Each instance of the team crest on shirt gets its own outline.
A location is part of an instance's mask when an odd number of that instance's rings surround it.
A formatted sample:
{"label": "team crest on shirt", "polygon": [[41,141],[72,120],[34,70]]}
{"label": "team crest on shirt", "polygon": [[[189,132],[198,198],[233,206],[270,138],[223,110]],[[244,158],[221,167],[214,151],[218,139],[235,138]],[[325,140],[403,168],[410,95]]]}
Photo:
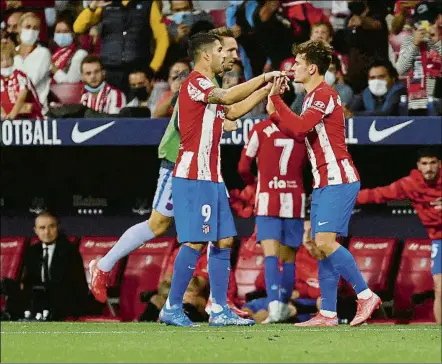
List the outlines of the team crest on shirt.
{"label": "team crest on shirt", "polygon": [[209,235],[210,229],[210,225],[206,224],[203,224],[202,227],[202,232],[207,235],[208,233]]}
{"label": "team crest on shirt", "polygon": [[197,78],[198,83],[200,87],[204,90],[206,90],[213,86],[213,83],[206,79],[202,78]]}
{"label": "team crest on shirt", "polygon": [[188,85],[187,90],[190,97],[193,101],[204,101],[204,93],[197,88],[189,82]]}
{"label": "team crest on shirt", "polygon": [[317,107],[321,109],[325,109],[326,105],[321,101],[316,101],[312,104],[316,107]]}

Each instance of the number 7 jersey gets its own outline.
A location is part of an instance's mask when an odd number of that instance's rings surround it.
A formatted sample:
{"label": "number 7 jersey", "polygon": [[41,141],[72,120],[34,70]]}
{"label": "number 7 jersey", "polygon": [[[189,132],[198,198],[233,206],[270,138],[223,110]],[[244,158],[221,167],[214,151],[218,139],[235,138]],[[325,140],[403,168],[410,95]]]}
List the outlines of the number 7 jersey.
{"label": "number 7 jersey", "polygon": [[298,141],[283,134],[271,120],[267,119],[255,125],[249,133],[249,139],[242,152],[239,168],[239,173],[247,184],[253,184],[255,179],[251,171],[251,166],[253,159],[257,159],[258,180],[255,205],[255,216],[271,216],[285,218],[305,218],[305,193],[303,183],[303,169],[307,160],[306,149],[303,137]]}

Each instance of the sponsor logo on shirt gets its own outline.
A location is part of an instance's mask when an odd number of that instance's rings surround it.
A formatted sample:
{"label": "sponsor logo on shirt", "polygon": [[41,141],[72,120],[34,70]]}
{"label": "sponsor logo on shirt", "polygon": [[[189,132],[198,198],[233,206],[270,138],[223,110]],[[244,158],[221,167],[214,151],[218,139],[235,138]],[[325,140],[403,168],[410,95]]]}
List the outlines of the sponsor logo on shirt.
{"label": "sponsor logo on shirt", "polygon": [[298,186],[296,182],[297,181],[287,181],[279,179],[276,175],[268,184],[268,187],[271,189],[276,189],[293,188],[297,188]]}
{"label": "sponsor logo on shirt", "polygon": [[206,90],[214,86],[213,83],[206,79],[202,78],[197,78],[198,83],[200,87],[204,90]]}
{"label": "sponsor logo on shirt", "polygon": [[204,101],[204,93],[196,87],[189,82],[188,85],[187,90],[190,97],[193,101]]}

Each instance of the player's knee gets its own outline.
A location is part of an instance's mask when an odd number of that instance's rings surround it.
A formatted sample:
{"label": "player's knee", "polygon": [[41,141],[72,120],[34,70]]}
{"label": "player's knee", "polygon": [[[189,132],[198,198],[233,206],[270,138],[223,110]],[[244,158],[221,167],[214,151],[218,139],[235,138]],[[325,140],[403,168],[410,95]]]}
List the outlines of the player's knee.
{"label": "player's knee", "polygon": [[280,257],[282,262],[285,263],[291,263],[295,262],[297,249],[295,248],[284,246],[282,246],[280,252]]}
{"label": "player's knee", "polygon": [[336,234],[334,233],[317,233],[315,237],[315,244],[318,249],[323,252],[327,254],[329,250],[333,249],[335,244],[337,244],[336,241]]}
{"label": "player's knee", "polygon": [[167,230],[170,225],[172,219],[169,217],[159,214],[161,213],[153,212],[150,219],[148,221],[149,226],[153,233],[157,236],[163,235]]}
{"label": "player's knee", "polygon": [[271,239],[265,239],[267,240],[262,240],[260,243],[263,250],[263,252],[266,257],[269,256],[275,256],[279,257],[280,249],[279,241]]}

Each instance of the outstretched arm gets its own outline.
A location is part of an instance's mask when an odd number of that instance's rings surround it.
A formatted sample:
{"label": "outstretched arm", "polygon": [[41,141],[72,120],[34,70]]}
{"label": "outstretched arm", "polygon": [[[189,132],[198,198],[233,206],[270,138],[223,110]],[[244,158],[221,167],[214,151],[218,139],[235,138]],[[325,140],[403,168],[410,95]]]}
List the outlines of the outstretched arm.
{"label": "outstretched arm", "polygon": [[379,204],[384,203],[390,201],[398,200],[402,200],[407,198],[407,192],[406,185],[410,183],[411,181],[409,176],[403,178],[398,180],[387,186],[379,187],[371,189],[362,189],[359,193],[357,197],[357,204],[365,204],[374,203]]}
{"label": "outstretched arm", "polygon": [[272,84],[269,84],[262,88],[254,92],[244,100],[234,104],[230,106],[225,106],[226,114],[226,118],[231,120],[235,120],[242,117],[253,109],[257,105],[265,99],[268,95],[270,91]]}
{"label": "outstretched arm", "polygon": [[250,95],[256,90],[264,83],[272,80],[276,77],[282,76],[280,71],[274,71],[260,75],[246,82],[240,84],[228,89],[215,88],[211,90],[208,96],[207,103],[211,104],[215,104],[232,105],[243,100]]}

